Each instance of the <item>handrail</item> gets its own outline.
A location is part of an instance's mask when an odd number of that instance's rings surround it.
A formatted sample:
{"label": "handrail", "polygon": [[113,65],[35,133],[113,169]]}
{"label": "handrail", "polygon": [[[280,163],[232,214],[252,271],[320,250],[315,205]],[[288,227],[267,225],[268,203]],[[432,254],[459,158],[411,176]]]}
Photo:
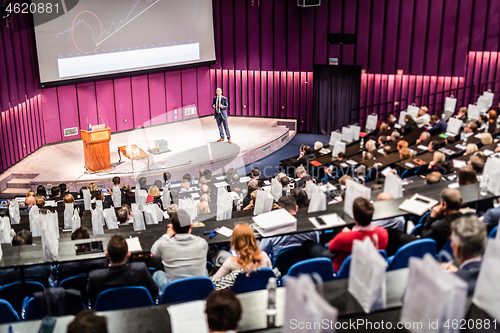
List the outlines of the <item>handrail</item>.
{"label": "handrail", "polygon": [[[367,116],[371,114],[375,114],[379,115],[379,120],[386,120],[388,114],[390,113],[399,115],[403,104],[406,106],[408,105],[408,100],[409,99],[405,98],[397,101],[392,101],[354,108],[350,110],[350,118],[351,124],[357,123],[363,125],[365,121]],[[365,110],[362,115],[360,110]],[[392,106],[394,108],[391,110],[390,110]],[[384,112],[379,112],[382,110]]]}

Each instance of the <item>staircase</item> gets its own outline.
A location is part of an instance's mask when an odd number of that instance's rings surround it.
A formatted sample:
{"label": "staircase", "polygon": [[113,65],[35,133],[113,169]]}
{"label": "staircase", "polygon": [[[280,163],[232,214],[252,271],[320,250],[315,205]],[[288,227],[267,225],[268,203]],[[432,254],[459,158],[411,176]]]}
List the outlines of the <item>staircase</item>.
{"label": "staircase", "polygon": [[38,174],[12,174],[0,183],[0,190],[1,192],[0,197],[5,198],[12,198],[20,196],[25,196],[27,191],[32,190],[31,184],[31,180],[38,176]]}

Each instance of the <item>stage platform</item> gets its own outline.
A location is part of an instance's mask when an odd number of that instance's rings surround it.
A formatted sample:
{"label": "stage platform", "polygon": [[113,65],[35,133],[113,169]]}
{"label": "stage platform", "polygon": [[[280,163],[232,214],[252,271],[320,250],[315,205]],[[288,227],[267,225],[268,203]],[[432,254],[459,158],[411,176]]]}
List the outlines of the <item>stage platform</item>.
{"label": "stage platform", "polygon": [[[296,132],[296,119],[278,119],[254,117],[229,117],[229,125],[233,143],[223,142],[217,143],[219,133],[213,115],[184,121],[143,128],[112,134],[110,145],[112,170],[98,173],[90,173],[85,171],[82,139],[44,146],[4,172],[0,176],[0,191],[2,197],[7,198],[25,194],[28,189],[35,189],[38,184],[50,186],[66,183],[72,192],[93,181],[110,188],[112,176],[120,176],[123,183],[127,182],[134,186],[136,178],[146,176],[149,184],[161,178],[164,171],[171,172],[174,180],[180,180],[185,173],[189,173],[196,178],[200,168],[210,169],[215,174],[223,172],[231,167],[238,168],[256,161],[276,151],[288,143]],[[130,160],[122,155],[119,163],[118,147],[134,143],[146,152],[154,146],[157,139],[166,139],[170,152],[155,155],[149,154],[150,160],[149,171],[147,159],[134,161],[134,173]]]}

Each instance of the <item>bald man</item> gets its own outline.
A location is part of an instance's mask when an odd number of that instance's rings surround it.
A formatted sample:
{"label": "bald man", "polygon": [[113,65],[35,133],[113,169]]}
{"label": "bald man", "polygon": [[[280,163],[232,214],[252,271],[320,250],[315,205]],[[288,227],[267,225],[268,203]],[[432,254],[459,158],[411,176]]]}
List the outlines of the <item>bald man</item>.
{"label": "bald man", "polygon": [[216,120],[219,129],[220,135],[220,139],[216,142],[221,142],[225,140],[224,131],[228,139],[228,143],[232,143],[230,136],[230,132],[228,126],[228,120],[227,109],[229,108],[228,101],[226,97],[222,96],[222,89],[217,87],[216,91],[216,95],[213,99],[213,104],[212,106],[215,110],[214,117]]}
{"label": "bald man", "polygon": [[[402,232],[404,232],[405,225],[405,221],[404,217],[400,216],[397,217],[380,220],[372,221],[372,224],[383,227],[387,230],[392,229],[398,230]],[[385,192],[381,192],[377,197],[377,201],[393,200],[393,197],[391,194]]]}
{"label": "bald man", "polygon": [[26,206],[29,208],[31,208],[31,207],[36,205],[36,200],[34,196],[28,196],[25,201]]}

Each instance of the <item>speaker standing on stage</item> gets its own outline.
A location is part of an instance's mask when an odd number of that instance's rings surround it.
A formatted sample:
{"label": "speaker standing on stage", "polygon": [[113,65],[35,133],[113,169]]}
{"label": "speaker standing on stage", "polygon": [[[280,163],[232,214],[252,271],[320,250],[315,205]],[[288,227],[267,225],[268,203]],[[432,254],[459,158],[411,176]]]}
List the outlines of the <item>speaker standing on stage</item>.
{"label": "speaker standing on stage", "polygon": [[216,91],[216,95],[213,99],[213,104],[212,106],[215,110],[214,118],[216,119],[220,134],[220,139],[216,142],[220,142],[224,141],[224,130],[225,132],[229,143],[232,143],[228,126],[228,117],[227,112],[228,106],[228,102],[226,97],[222,96],[222,89],[217,87]]}

